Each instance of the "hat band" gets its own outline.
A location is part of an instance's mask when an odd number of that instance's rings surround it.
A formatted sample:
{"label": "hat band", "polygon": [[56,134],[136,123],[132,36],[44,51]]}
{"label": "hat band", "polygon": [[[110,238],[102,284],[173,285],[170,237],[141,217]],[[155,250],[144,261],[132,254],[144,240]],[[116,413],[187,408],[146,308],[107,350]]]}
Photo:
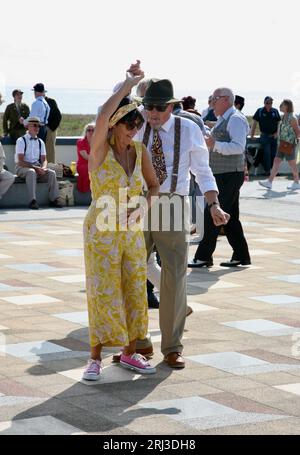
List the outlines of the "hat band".
{"label": "hat band", "polygon": [[132,111],[136,109],[137,109],[137,107],[136,103],[130,103],[119,108],[116,112],[111,118],[109,122],[109,128],[112,128],[119,120]]}

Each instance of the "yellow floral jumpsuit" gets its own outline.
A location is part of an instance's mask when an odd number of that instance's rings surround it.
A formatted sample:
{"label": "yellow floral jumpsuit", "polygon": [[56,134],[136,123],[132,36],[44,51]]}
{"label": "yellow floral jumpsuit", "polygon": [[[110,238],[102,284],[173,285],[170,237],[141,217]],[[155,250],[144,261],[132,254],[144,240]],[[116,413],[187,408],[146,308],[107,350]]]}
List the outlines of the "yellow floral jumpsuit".
{"label": "yellow floral jumpsuit", "polygon": [[90,173],[91,190],[93,199],[84,222],[84,248],[90,341],[91,347],[101,344],[105,346],[123,346],[136,339],[142,339],[146,337],[148,324],[148,315],[146,285],[146,250],[142,229],[135,232],[129,230],[125,231],[117,230],[120,224],[116,223],[117,229],[113,231],[102,231],[98,229],[97,218],[101,210],[97,205],[97,200],[104,196],[112,197],[118,208],[120,188],[127,188],[129,198],[141,195],[143,181],[141,168],[142,158],[142,144],[134,142],[136,153],[135,169],[131,177],[128,177],[125,171],[115,158],[112,150],[110,147],[103,164]]}

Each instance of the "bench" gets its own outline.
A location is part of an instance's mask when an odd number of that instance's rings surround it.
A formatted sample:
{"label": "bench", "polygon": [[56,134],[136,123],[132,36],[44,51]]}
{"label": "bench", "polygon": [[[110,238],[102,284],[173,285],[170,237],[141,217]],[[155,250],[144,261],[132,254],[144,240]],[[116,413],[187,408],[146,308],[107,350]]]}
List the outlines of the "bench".
{"label": "bench", "polygon": [[[25,179],[16,176],[14,184],[13,184],[0,200],[0,208],[17,208],[28,207],[29,199]],[[58,179],[58,181],[65,180],[71,181],[73,184],[74,205],[79,206],[88,206],[91,201],[91,193],[82,193],[77,190],[77,184],[76,186],[77,179],[75,176],[70,178],[62,179]],[[37,202],[41,207],[49,205],[49,198],[48,183],[37,183]]]}

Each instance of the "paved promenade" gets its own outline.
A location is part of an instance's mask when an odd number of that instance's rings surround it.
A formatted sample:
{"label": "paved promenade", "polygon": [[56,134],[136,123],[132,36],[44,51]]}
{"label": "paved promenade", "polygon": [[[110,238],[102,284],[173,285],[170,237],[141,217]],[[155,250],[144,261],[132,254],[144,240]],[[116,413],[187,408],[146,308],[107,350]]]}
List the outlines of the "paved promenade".
{"label": "paved promenade", "polygon": [[[271,191],[264,190],[256,181],[245,183],[242,189],[241,207],[242,219],[252,258],[253,265],[230,270],[219,266],[220,261],[230,259],[231,251],[224,236],[219,238],[214,259],[215,266],[208,270],[188,270],[188,301],[194,312],[187,320],[184,338],[186,369],[172,372],[162,361],[157,310],[150,309],[150,328],[155,350],[153,362],[157,367],[157,374],[146,377],[135,374],[111,363],[113,349],[105,350],[103,378],[97,383],[88,383],[81,380],[82,371],[89,354],[82,235],[82,224],[86,208],[44,209],[37,212],[26,210],[0,210],[0,434],[85,434],[126,435],[149,434],[155,435],[262,434],[300,434],[300,191],[286,191],[287,179],[279,178]],[[197,244],[191,243],[190,252],[191,257]]]}

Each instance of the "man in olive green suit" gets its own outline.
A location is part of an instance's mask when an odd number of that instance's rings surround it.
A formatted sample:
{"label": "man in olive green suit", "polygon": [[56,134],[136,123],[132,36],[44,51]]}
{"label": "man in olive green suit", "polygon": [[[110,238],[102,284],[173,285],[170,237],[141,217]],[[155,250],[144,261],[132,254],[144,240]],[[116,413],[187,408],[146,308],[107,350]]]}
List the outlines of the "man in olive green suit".
{"label": "man in olive green suit", "polygon": [[15,144],[17,139],[22,136],[26,133],[26,129],[23,124],[24,120],[29,116],[30,110],[28,106],[24,103],[22,103],[22,97],[23,93],[20,89],[16,89],[11,93],[14,99],[14,103],[12,103],[7,106],[3,116],[3,130],[5,136],[9,135],[13,143]]}

